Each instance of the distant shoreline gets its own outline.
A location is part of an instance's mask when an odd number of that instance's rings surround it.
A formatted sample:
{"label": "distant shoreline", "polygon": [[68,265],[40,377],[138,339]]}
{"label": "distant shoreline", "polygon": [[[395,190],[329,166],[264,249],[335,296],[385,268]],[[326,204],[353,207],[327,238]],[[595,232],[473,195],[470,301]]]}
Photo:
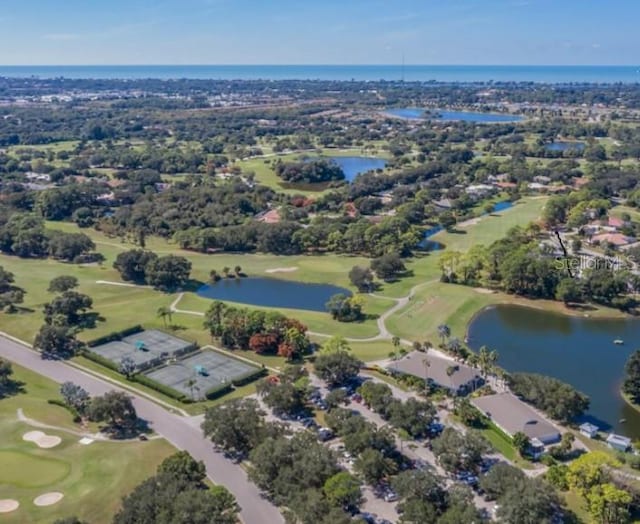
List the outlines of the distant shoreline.
{"label": "distant shoreline", "polygon": [[545,84],[562,84],[579,83],[583,84],[640,83],[640,66],[538,66],[516,65],[500,66],[484,65],[480,66],[462,65],[246,65],[12,65],[0,65],[0,77],[26,78],[31,77],[46,78],[134,80],[152,79],[163,80],[189,79],[194,80],[264,80],[385,81],[456,83],[478,84],[531,82]]}

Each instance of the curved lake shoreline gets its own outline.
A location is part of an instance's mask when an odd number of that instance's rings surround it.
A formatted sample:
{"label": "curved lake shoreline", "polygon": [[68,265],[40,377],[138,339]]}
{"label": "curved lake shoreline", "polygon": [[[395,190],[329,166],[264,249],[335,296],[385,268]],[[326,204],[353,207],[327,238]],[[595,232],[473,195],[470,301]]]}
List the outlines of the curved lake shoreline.
{"label": "curved lake shoreline", "polygon": [[293,309],[326,312],[325,303],[334,295],[339,293],[352,295],[348,289],[329,284],[314,283],[266,277],[245,277],[241,278],[223,278],[214,284],[205,284],[196,290],[196,294],[203,298],[240,303],[251,306]]}

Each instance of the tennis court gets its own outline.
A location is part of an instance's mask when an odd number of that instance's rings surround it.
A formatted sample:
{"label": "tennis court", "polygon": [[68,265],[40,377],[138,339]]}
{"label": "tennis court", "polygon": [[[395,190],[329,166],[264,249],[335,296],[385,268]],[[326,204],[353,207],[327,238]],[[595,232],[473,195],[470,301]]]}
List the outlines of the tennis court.
{"label": "tennis court", "polygon": [[256,365],[250,364],[240,360],[212,350],[203,350],[157,369],[144,373],[147,377],[184,394],[196,400],[200,400],[235,383],[246,380],[261,373],[262,369]]}
{"label": "tennis court", "polygon": [[120,340],[110,342],[90,348],[91,351],[118,365],[126,357],[132,358],[138,372],[160,364],[168,359],[178,357],[196,349],[195,344],[158,330],[146,330],[125,337]]}

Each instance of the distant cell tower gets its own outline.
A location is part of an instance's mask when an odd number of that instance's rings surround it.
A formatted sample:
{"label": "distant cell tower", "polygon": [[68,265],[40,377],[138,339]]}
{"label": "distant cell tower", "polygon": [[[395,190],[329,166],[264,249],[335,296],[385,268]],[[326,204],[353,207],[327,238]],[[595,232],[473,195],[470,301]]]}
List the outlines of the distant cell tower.
{"label": "distant cell tower", "polygon": [[405,57],[403,52],[402,57],[401,76],[401,82],[404,82],[405,78]]}

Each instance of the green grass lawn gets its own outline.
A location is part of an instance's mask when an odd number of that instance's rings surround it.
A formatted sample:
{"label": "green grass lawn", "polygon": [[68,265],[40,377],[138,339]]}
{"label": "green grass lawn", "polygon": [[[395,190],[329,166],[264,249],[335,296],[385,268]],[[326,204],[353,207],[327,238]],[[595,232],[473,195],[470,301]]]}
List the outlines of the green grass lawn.
{"label": "green grass lawn", "polygon": [[[153,474],[161,461],[176,450],[163,439],[155,439],[144,442],[95,442],[87,446],[80,445],[78,436],[55,430],[43,430],[48,434],[62,437],[61,445],[50,449],[40,449],[34,443],[22,441],[22,434],[35,429],[18,420],[16,413],[19,408],[23,409],[26,416],[39,421],[65,428],[81,429],[71,420],[71,415],[64,409],[47,403],[48,399],[59,398],[58,385],[39,375],[14,365],[14,378],[24,383],[24,393],[0,400],[0,499],[11,498],[21,502],[18,511],[2,515],[1,522],[10,524],[27,523],[50,523],[59,518],[75,515],[93,524],[109,523],[119,508],[122,496],[128,493],[139,483]],[[32,502],[35,497],[50,491],[61,491],[65,496],[59,503],[48,507],[36,507]]]}

